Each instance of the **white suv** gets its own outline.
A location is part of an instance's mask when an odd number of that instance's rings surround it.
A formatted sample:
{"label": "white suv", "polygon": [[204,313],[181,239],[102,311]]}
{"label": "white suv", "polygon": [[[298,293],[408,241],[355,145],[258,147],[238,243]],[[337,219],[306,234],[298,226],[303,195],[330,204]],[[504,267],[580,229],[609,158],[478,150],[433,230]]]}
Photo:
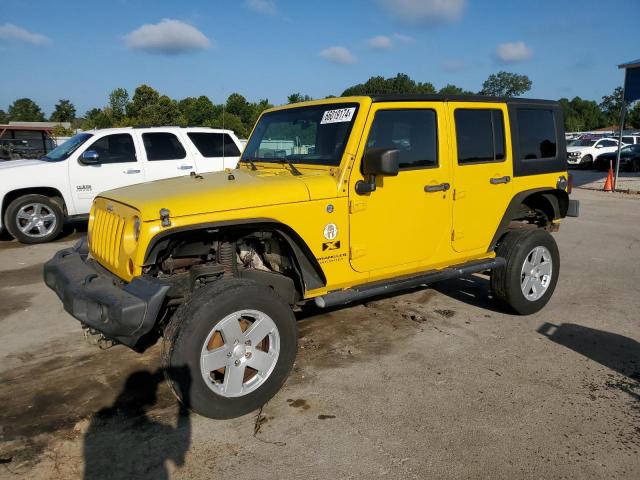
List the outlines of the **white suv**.
{"label": "white suv", "polygon": [[94,198],[102,191],[165,178],[216,171],[236,167],[243,146],[232,131],[197,127],[191,128],[171,127],[137,128],[128,127],[90,131],[79,133],[38,160],[13,160],[0,163],[0,229],[4,228],[19,241],[25,243],[43,243],[54,239],[60,232],[66,219],[87,217]]}
{"label": "white suv", "polygon": [[618,145],[618,141],[613,138],[601,138],[599,139],[587,138],[575,140],[567,145],[568,163],[571,166],[589,167],[593,166],[595,159],[602,154],[617,151]]}

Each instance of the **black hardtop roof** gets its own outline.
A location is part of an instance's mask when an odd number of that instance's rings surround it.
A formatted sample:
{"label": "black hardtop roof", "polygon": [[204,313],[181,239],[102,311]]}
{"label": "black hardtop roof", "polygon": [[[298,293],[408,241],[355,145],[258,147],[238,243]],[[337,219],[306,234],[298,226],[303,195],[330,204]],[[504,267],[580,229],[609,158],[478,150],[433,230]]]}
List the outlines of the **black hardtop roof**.
{"label": "black hardtop roof", "polygon": [[454,95],[446,94],[432,94],[393,94],[369,95],[374,103],[381,102],[421,101],[444,101],[467,102],[484,102],[528,104],[534,104],[557,105],[558,101],[548,100],[523,98],[505,97],[500,97],[481,95],[468,95],[458,94]]}

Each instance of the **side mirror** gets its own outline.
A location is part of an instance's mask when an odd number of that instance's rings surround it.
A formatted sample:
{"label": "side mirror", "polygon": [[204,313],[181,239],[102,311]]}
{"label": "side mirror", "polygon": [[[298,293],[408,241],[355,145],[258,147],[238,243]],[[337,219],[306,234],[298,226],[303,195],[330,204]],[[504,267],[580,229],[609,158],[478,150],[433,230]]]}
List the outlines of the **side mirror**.
{"label": "side mirror", "polygon": [[99,162],[99,155],[96,151],[90,150],[88,150],[83,153],[81,157],[81,163],[89,165],[94,164],[98,164]]}
{"label": "side mirror", "polygon": [[355,187],[358,194],[370,193],[376,190],[376,175],[389,176],[394,176],[398,175],[399,169],[399,150],[395,149],[374,148],[366,151],[362,161],[362,172],[366,177],[366,181],[361,180],[356,183]]}
{"label": "side mirror", "polygon": [[603,148],[604,145],[600,144],[596,145],[596,147],[597,149],[602,148]]}

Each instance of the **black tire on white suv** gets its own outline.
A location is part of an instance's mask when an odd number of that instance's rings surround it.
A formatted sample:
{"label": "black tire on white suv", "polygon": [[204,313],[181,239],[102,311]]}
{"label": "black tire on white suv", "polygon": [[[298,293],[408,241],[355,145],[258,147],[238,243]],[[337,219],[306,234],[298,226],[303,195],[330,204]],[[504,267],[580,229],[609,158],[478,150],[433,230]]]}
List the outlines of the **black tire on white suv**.
{"label": "black tire on white suv", "polygon": [[8,206],[5,212],[4,222],[8,232],[21,243],[30,244],[45,243],[55,239],[63,228],[65,217],[64,211],[61,205],[62,200],[38,194],[29,194],[14,199]]}

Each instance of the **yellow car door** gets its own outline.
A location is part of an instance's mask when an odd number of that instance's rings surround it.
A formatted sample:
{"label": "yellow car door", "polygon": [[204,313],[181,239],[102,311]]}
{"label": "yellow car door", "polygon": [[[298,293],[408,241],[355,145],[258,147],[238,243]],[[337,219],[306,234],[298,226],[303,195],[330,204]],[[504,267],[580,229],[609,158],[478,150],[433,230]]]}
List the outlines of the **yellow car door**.
{"label": "yellow car door", "polygon": [[[446,133],[447,127],[444,104],[440,102],[389,102],[372,105],[364,130],[363,140],[359,147],[353,174],[350,179],[350,263],[357,272],[368,272],[384,269],[407,270],[437,260],[444,246],[449,248],[447,239],[450,234],[451,220],[450,168]],[[362,158],[368,148],[398,149],[400,168],[397,176],[378,176],[375,191],[364,194],[355,193],[355,183],[363,178],[360,168]]]}
{"label": "yellow car door", "polygon": [[509,130],[509,119],[506,105],[501,103],[452,102],[448,104],[452,135],[453,179],[453,220],[452,247],[457,252],[465,252],[471,254],[486,250],[512,197],[512,186],[513,168]]}

